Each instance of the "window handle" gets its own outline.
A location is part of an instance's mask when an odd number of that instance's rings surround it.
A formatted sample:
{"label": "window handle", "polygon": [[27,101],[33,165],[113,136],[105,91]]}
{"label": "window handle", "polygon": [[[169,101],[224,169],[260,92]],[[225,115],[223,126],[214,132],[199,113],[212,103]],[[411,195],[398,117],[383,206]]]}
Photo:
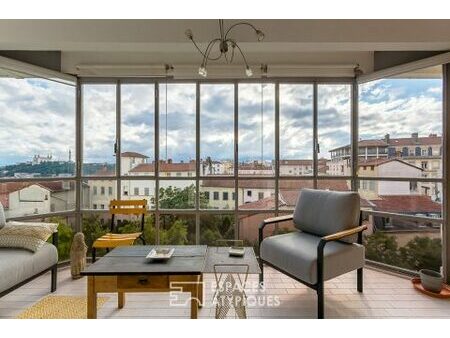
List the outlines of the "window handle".
{"label": "window handle", "polygon": [[317,153],[320,153],[320,145],[321,144],[317,143]]}

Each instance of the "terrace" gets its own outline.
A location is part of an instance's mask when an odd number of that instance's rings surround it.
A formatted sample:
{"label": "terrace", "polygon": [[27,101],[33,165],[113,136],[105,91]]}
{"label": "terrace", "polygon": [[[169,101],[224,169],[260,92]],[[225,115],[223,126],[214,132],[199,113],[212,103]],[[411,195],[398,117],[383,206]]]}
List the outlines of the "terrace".
{"label": "terrace", "polygon": [[[431,298],[416,291],[409,280],[422,269],[439,270],[450,283],[450,247],[448,181],[450,170],[449,105],[450,41],[439,25],[427,22],[427,52],[417,49],[423,23],[388,21],[370,24],[388,26],[400,32],[395,43],[379,32],[376,45],[369,40],[370,27],[358,40],[340,23],[333,21],[311,31],[315,39],[319,29],[333,41],[345,35],[347,51],[337,51],[332,43],[321,43],[321,52],[305,49],[308,44],[299,37],[286,41],[285,30],[312,28],[313,22],[273,20],[250,21],[263,31],[268,41],[257,42],[245,32],[236,32],[235,39],[242,41],[247,58],[231,65],[209,63],[206,79],[198,74],[198,52],[188,39],[180,41],[179,35],[189,28],[200,33],[199,44],[205,47],[217,24],[214,20],[143,21],[135,27],[119,22],[75,21],[63,29],[64,21],[21,22],[0,20],[0,111],[5,112],[0,122],[0,198],[7,221],[33,221],[59,224],[59,272],[55,296],[87,296],[87,277],[72,281],[70,274],[70,246],[75,233],[84,232],[89,257],[94,240],[107,232],[111,218],[108,207],[113,200],[145,200],[148,208],[143,235],[148,245],[214,245],[221,240],[241,240],[258,254],[258,225],[266,218],[291,214],[304,188],[358,192],[363,213],[365,256],[364,294],[356,291],[356,271],[325,282],[326,318],[449,318],[450,302]],[[266,290],[248,290],[248,294],[279,299],[279,306],[256,305],[248,307],[248,318],[316,318],[316,291],[269,267],[265,269]],[[168,293],[130,295],[125,309],[116,309],[117,295],[108,292],[98,318],[175,318],[188,316],[189,307],[171,307]],[[46,273],[0,298],[0,318],[13,318],[49,295],[50,273]],[[205,305],[199,311],[199,318],[214,318],[213,274],[205,274]],[[119,233],[139,231],[139,218],[129,215],[119,218]],[[113,39],[115,29],[126,35],[131,57],[116,50],[122,42]],[[139,52],[136,35],[140,27],[149,32],[146,50]],[[295,230],[293,222],[282,222],[266,236]],[[23,37],[1,32],[25,32],[38,42],[39,52]],[[92,46],[92,41],[104,41],[108,25],[111,42],[103,44],[100,51]],[[165,31],[163,48],[155,31]],[[64,38],[76,30],[79,42]],[[410,41],[410,30],[418,30],[417,41]],[[248,66],[254,71],[251,77],[245,76]],[[287,64],[287,59],[302,60]],[[257,65],[263,58],[265,67]],[[99,250],[99,258],[107,252]],[[273,53],[282,44],[282,51]]]}

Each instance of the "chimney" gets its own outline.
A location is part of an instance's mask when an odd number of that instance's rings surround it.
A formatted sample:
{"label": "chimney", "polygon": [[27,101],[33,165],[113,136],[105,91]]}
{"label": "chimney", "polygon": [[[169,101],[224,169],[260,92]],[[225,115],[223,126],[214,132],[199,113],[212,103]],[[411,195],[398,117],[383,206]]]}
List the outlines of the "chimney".
{"label": "chimney", "polygon": [[418,141],[418,132],[413,133],[411,134],[411,138],[416,142]]}
{"label": "chimney", "polygon": [[389,144],[390,140],[390,135],[389,134],[390,133],[386,134],[384,138],[385,142]]}
{"label": "chimney", "polygon": [[168,164],[172,164],[172,159],[168,159],[167,162]]}

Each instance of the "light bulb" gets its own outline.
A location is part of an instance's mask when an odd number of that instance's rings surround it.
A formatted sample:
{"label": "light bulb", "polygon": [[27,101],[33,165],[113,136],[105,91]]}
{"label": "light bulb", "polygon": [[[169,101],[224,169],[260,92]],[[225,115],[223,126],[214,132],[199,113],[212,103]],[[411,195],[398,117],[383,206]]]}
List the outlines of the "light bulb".
{"label": "light bulb", "polygon": [[205,66],[202,65],[199,69],[198,71],[199,75],[206,78],[207,76],[207,71],[205,67]]}
{"label": "light bulb", "polygon": [[264,40],[265,36],[265,34],[260,30],[256,30],[257,40],[260,42]]}
{"label": "light bulb", "polygon": [[247,77],[251,77],[253,74],[253,73],[250,67],[247,65],[246,68],[245,72],[247,76]]}

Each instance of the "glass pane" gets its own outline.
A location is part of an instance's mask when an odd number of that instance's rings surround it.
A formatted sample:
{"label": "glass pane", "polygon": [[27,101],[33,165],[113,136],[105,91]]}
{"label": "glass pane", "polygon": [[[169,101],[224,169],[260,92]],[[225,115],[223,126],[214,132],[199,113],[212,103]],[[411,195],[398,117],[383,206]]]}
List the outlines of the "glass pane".
{"label": "glass pane", "polygon": [[363,202],[362,206],[370,210],[381,211],[426,217],[441,217],[442,205],[442,184],[433,182],[386,181],[362,180],[359,183],[359,192]]}
{"label": "glass pane", "polygon": [[200,215],[200,244],[204,244],[214,246],[225,246],[225,243],[219,243],[216,241],[221,240],[234,239],[235,218],[233,214],[228,215]]}
{"label": "glass pane", "polygon": [[313,180],[288,180],[282,179],[284,180],[279,180],[279,209],[294,210],[299,195],[304,188],[313,189],[314,185],[313,184]]}
{"label": "glass pane", "polygon": [[[96,239],[111,231],[111,216],[107,210],[103,212],[90,213],[88,212],[83,213],[82,218],[82,230],[85,237],[85,242],[88,249],[88,255],[91,255],[91,251],[93,243]],[[115,222],[114,231],[116,233],[132,233],[141,231],[141,218],[134,215],[118,215]],[[150,213],[145,217],[144,230],[143,235],[147,245],[156,244],[156,235],[154,215]],[[104,250],[97,250],[96,255],[100,257],[107,252]],[[142,244],[141,240],[137,240],[135,245],[140,245]]]}
{"label": "glass pane", "polygon": [[83,114],[83,175],[90,176],[110,176],[115,175],[115,163],[116,119],[116,85],[86,84],[82,86],[83,94],[82,110]]}
{"label": "glass pane", "polygon": [[[159,88],[160,130],[160,149],[159,153],[160,159],[165,161],[166,164],[188,163],[192,163],[195,168],[196,148],[196,88],[195,84],[190,83],[188,84],[161,84]],[[195,169],[192,173],[195,175]]]}
{"label": "glass pane", "polygon": [[339,180],[322,179],[317,181],[317,189],[333,191],[350,191],[351,189],[351,181],[349,180],[343,180],[341,179]]}
{"label": "glass pane", "polygon": [[137,167],[136,171],[140,171],[145,164],[154,161],[154,93],[154,84],[126,84],[121,86],[121,116],[122,120],[121,131],[121,167],[122,175],[129,175],[131,170]]}
{"label": "glass pane", "polygon": [[358,172],[360,176],[394,177],[418,177],[436,178],[442,176],[442,125],[443,91],[442,68],[439,66],[391,78],[374,81],[360,86],[359,107],[359,132],[361,139],[359,143],[359,156],[360,166]]}
{"label": "glass pane", "polygon": [[200,146],[201,168],[201,174],[205,176],[216,175],[234,175],[234,84],[202,84],[200,88]]}
{"label": "glass pane", "polygon": [[42,79],[32,78],[19,79],[9,78],[0,78],[0,110],[2,114],[0,122],[0,177],[18,177],[16,178],[70,176],[75,175],[75,87]]}
{"label": "glass pane", "polygon": [[121,200],[141,200],[146,199],[148,204],[147,204],[149,209],[155,208],[155,200],[154,202],[155,194],[155,182],[152,180],[121,180]]}
{"label": "glass pane", "polygon": [[274,160],[275,138],[275,88],[274,84],[241,84],[239,86],[239,169],[239,175],[256,175],[261,176],[268,175],[273,176],[274,172],[272,164]]}
{"label": "glass pane", "polygon": [[195,244],[195,234],[196,230],[195,221],[195,215],[160,215],[160,245],[166,245],[170,244],[175,245],[180,245]]}
{"label": "glass pane", "polygon": [[43,181],[41,182],[16,182],[0,183],[0,201],[3,206],[6,219],[10,218],[35,215],[67,211],[75,209],[75,181]]}
{"label": "glass pane", "polygon": [[442,264],[442,246],[440,225],[429,222],[413,222],[398,218],[388,218],[376,216],[369,216],[365,222],[369,227],[369,230],[364,238],[366,257],[367,259],[415,271],[422,269],[431,269],[436,271],[440,271]]}
{"label": "glass pane", "polygon": [[313,175],[313,85],[307,84],[280,84],[280,176],[290,176]]}
{"label": "glass pane", "polygon": [[275,209],[275,180],[263,180],[257,179],[247,180],[243,179],[238,181],[238,203],[240,209],[256,209],[258,210]]}
{"label": "glass pane", "polygon": [[[247,214],[239,215],[239,224],[238,222],[239,229],[239,239],[243,240],[246,246],[253,246],[254,250],[257,255],[259,254],[258,235],[258,231],[259,225],[265,219],[276,216],[272,213],[251,213]],[[266,227],[264,232],[264,236],[272,235],[274,228],[272,227]]]}
{"label": "glass pane", "polygon": [[235,180],[217,180],[204,180],[200,181],[200,208],[203,209],[226,209],[226,210],[235,208]]}
{"label": "glass pane", "polygon": [[340,176],[347,175],[351,175],[351,153],[350,149],[351,133],[351,85],[333,84],[326,84],[322,85],[318,85],[318,139],[319,149],[318,158],[327,163],[326,167],[319,171],[319,175],[336,175]]}
{"label": "glass pane", "polygon": [[109,204],[111,200],[117,199],[117,180],[85,180],[83,183],[82,206],[83,209],[104,210],[109,211]]}
{"label": "glass pane", "polygon": [[164,180],[159,182],[159,209],[191,209],[195,208],[195,200],[196,192],[195,181],[187,180],[178,180],[168,181]]}

